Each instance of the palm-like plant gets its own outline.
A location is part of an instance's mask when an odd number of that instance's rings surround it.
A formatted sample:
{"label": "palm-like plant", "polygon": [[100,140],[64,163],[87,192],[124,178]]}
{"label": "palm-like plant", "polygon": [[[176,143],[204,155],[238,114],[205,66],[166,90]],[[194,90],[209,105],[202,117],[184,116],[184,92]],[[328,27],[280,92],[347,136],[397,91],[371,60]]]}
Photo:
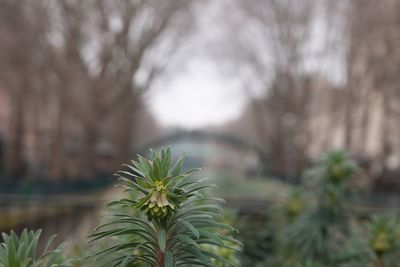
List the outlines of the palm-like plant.
{"label": "palm-like plant", "polygon": [[392,216],[376,215],[372,217],[372,220],[369,226],[369,247],[372,251],[375,257],[376,266],[380,267],[387,266],[398,266],[398,258],[400,254],[400,244],[399,227],[400,227],[398,219]]}
{"label": "palm-like plant", "polygon": [[[97,253],[96,258],[106,258],[110,260],[103,266],[134,266],[139,263],[145,266],[171,267],[176,266],[214,266],[213,260],[231,263],[208,248],[212,246],[237,250],[240,245],[238,241],[225,235],[219,234],[221,228],[231,231],[237,231],[230,226],[221,222],[222,218],[220,205],[221,199],[205,197],[199,190],[212,186],[191,176],[198,168],[181,173],[184,159],[182,156],[172,167],[171,160],[171,150],[167,149],[160,152],[152,152],[152,159],[147,159],[139,155],[137,160],[126,166],[128,170],[120,171],[116,174],[124,183],[125,190],[130,193],[128,197],[113,201],[108,205],[137,210],[144,216],[132,215],[128,213],[113,214],[113,219],[97,228],[95,232],[90,236],[92,241],[107,238],[118,238],[119,243]],[[134,197],[137,193],[140,197]]]}
{"label": "palm-like plant", "polygon": [[64,244],[59,245],[55,250],[49,250],[50,247],[55,236],[50,238],[42,255],[37,257],[38,253],[37,249],[41,231],[29,231],[25,229],[19,237],[12,231],[9,235],[4,233],[2,235],[3,241],[0,245],[0,267],[62,267],[71,265],[71,260],[63,260],[61,256],[64,246]]}
{"label": "palm-like plant", "polygon": [[357,165],[343,151],[336,151],[325,154],[317,160],[315,167],[309,170],[306,174],[307,181],[310,187],[315,194],[316,202],[314,206],[300,217],[287,231],[287,242],[290,255],[296,255],[300,263],[314,264],[316,266],[338,266],[335,262],[335,258],[349,236],[350,232],[349,208],[348,210],[351,193],[349,185],[350,180],[359,172]]}

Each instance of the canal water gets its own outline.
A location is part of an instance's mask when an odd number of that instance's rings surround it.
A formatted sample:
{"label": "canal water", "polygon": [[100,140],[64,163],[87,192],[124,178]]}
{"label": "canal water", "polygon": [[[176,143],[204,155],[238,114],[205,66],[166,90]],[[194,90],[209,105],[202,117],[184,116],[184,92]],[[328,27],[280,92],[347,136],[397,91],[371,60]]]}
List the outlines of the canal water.
{"label": "canal water", "polygon": [[[105,188],[99,192],[73,195],[39,196],[26,197],[16,196],[8,196],[7,205],[4,200],[0,208],[0,231],[5,232],[12,230],[19,232],[26,228],[34,230],[42,228],[44,240],[57,233],[59,240],[75,243],[86,242],[86,238],[100,221],[100,216],[107,214],[105,203],[118,197],[120,191],[110,188]],[[224,192],[235,192],[241,179],[246,179],[248,175],[256,172],[259,164],[256,154],[249,151],[245,151],[221,144],[209,142],[201,143],[185,140],[169,145],[172,149],[175,160],[183,153],[187,154],[185,168],[192,168],[205,167],[200,176],[215,179],[217,183],[223,185]]]}

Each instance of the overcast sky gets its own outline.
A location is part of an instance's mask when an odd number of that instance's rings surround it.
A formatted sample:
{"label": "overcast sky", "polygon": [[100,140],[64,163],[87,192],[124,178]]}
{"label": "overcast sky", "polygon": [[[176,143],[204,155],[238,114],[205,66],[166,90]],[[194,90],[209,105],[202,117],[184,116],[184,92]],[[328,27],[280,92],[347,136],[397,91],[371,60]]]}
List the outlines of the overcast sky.
{"label": "overcast sky", "polygon": [[162,85],[149,95],[148,101],[150,109],[163,126],[176,126],[190,129],[194,129],[206,126],[220,124],[234,119],[239,116],[245,100],[242,96],[237,82],[222,75],[213,62],[210,61],[205,58],[192,58],[187,60],[186,67],[182,71],[175,74],[167,83]]}
{"label": "overcast sky", "polygon": [[224,29],[220,27],[221,13],[223,6],[223,1],[210,1],[207,6],[202,6],[201,16],[198,16],[198,30],[186,40],[183,55],[180,60],[179,66],[170,73],[168,81],[158,84],[156,88],[148,95],[148,103],[151,111],[163,126],[174,126],[192,129],[200,128],[206,126],[221,124],[234,119],[240,115],[241,110],[245,103],[245,98],[237,80],[229,75],[222,75],[222,70],[217,65],[216,61],[210,57],[210,46],[215,45],[215,39],[218,39]]}
{"label": "overcast sky", "polygon": [[[176,60],[181,62],[169,72],[168,81],[158,84],[155,89],[148,96],[149,109],[163,126],[174,126],[192,129],[225,123],[238,117],[250,94],[245,94],[242,81],[237,76],[238,66],[231,66],[230,74],[224,73],[224,68],[219,65],[224,63],[218,55],[228,50],[225,38],[227,23],[231,26],[229,18],[225,13],[231,13],[236,10],[227,8],[231,0],[221,0],[219,1],[208,1],[209,5],[201,6],[201,16],[197,16],[198,24],[198,29],[189,37],[184,40],[183,52]],[[304,71],[312,73],[326,75],[326,79],[338,84],[344,82],[345,70],[343,66],[344,54],[340,45],[328,49],[324,41],[329,40],[326,26],[322,18],[315,16],[311,33],[311,37],[307,50],[308,57],[304,62]],[[238,27],[247,27],[243,20],[238,25],[234,25],[233,33],[241,32]],[[253,91],[250,95],[254,95]]]}

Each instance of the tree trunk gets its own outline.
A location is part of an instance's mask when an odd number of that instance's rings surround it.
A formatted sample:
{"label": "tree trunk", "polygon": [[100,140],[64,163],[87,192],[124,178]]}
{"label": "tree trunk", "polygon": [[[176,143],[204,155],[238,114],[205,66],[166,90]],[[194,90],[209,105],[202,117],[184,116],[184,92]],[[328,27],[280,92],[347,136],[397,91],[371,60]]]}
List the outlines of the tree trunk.
{"label": "tree trunk", "polygon": [[25,175],[26,165],[24,157],[25,135],[25,116],[24,111],[25,103],[22,89],[16,89],[16,94],[11,98],[12,106],[11,104],[10,124],[10,128],[9,137],[6,141],[6,154],[5,161],[6,172],[7,176],[16,179],[21,179],[21,177]]}
{"label": "tree trunk", "polygon": [[85,134],[84,140],[84,144],[82,144],[83,149],[82,153],[80,171],[80,176],[85,179],[94,179],[97,174],[97,166],[98,160],[97,147],[99,142],[100,136],[99,130],[97,124],[91,124],[86,126],[84,136]]}
{"label": "tree trunk", "polygon": [[130,159],[131,156],[133,140],[134,136],[133,136],[135,121],[134,122],[135,116],[135,111],[132,103],[129,103],[124,111],[124,113],[121,118],[124,126],[119,135],[118,142],[117,155],[116,155],[119,162],[125,162]]}
{"label": "tree trunk", "polygon": [[387,160],[390,155],[391,151],[391,146],[389,138],[390,134],[390,120],[391,116],[390,103],[389,104],[390,98],[388,90],[383,91],[383,97],[382,110],[383,108],[382,117],[382,128],[381,139],[382,149],[379,160],[382,168],[382,172],[381,176],[383,177],[386,175],[387,171]]}
{"label": "tree trunk", "polygon": [[63,175],[63,171],[64,153],[65,153],[64,149],[65,123],[66,123],[65,118],[65,110],[63,102],[65,100],[61,99],[59,104],[56,124],[55,126],[55,130],[50,150],[51,150],[49,166],[49,172],[48,174],[51,179],[60,179]]}
{"label": "tree trunk", "polygon": [[349,84],[346,91],[345,96],[346,97],[344,117],[344,143],[345,149],[351,151],[352,146],[353,122],[353,117],[352,115],[353,111],[352,106],[355,105],[354,100],[354,94],[353,89],[351,84]]}
{"label": "tree trunk", "polygon": [[358,153],[362,154],[366,154],[368,153],[369,135],[370,131],[369,130],[369,124],[371,120],[370,110],[369,93],[368,91],[367,94],[365,101],[364,99],[364,103],[365,102],[362,114],[360,115],[362,116],[361,121],[361,126],[358,148]]}

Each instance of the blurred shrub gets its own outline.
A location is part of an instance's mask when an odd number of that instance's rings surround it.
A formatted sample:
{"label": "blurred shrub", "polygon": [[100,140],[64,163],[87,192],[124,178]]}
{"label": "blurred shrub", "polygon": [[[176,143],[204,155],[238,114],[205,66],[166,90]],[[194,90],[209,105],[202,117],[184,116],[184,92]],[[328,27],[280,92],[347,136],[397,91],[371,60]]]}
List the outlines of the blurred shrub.
{"label": "blurred shrub", "polygon": [[62,267],[71,266],[72,259],[66,260],[62,259],[62,254],[65,244],[61,244],[55,250],[50,250],[50,246],[51,246],[55,236],[49,239],[43,253],[39,256],[38,247],[38,243],[41,235],[41,231],[29,231],[25,229],[19,237],[13,230],[10,234],[2,234],[3,241],[0,245],[0,267]]}
{"label": "blurred shrub", "polygon": [[286,231],[286,239],[288,259],[303,264],[309,264],[310,261],[323,266],[335,266],[335,257],[351,234],[350,230],[350,214],[349,209],[351,198],[349,182],[359,171],[357,166],[344,152],[338,151],[325,154],[318,159],[314,167],[306,172],[306,185],[312,190],[315,203],[292,225],[290,225]]}
{"label": "blurred shrub", "polygon": [[[284,201],[276,204],[267,214],[267,221],[262,230],[258,229],[259,233],[269,245],[261,245],[265,248],[264,259],[253,258],[253,264],[262,266],[277,267],[285,266],[290,267],[334,267],[338,266],[347,267],[394,267],[399,266],[400,246],[400,220],[394,216],[373,216],[370,222],[360,221],[352,207],[355,191],[352,187],[352,181],[361,172],[357,165],[344,151],[334,151],[325,154],[318,158],[313,167],[305,172],[303,187],[290,192]],[[251,247],[257,247],[254,243]]]}
{"label": "blurred shrub", "polygon": [[368,225],[369,243],[368,241],[369,248],[373,253],[373,259],[376,263],[376,266],[399,266],[400,250],[400,222],[398,218],[391,216],[376,215],[372,217],[372,222]]}

